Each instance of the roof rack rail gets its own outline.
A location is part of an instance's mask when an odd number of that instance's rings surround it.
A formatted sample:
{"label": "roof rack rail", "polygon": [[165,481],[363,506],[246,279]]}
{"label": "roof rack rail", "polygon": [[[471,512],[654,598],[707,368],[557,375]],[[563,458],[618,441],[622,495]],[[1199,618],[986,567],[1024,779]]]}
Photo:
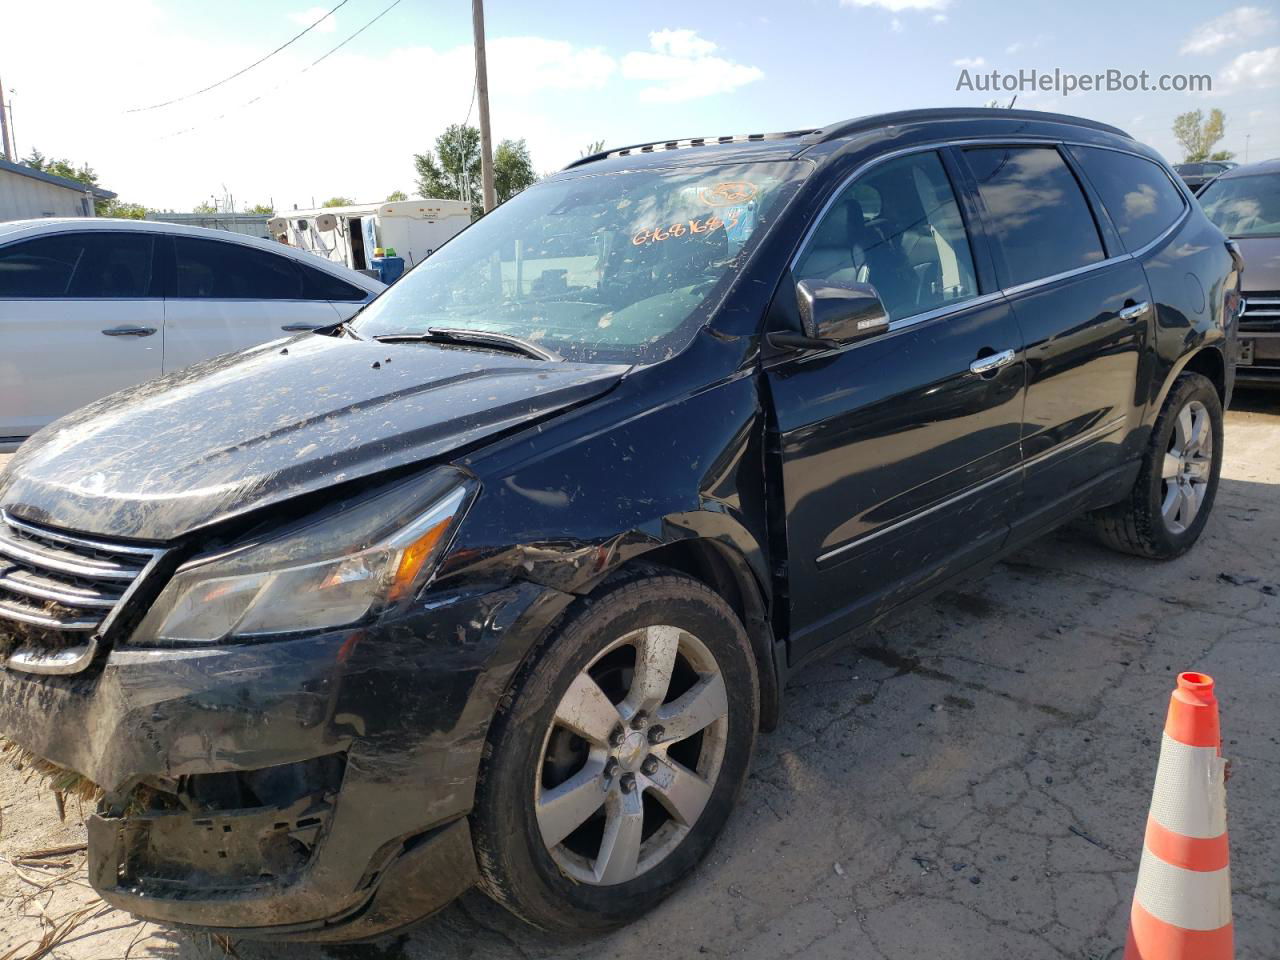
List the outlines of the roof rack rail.
{"label": "roof rack rail", "polygon": [[1085,127],[1132,139],[1126,131],[1111,125],[1079,117],[1042,111],[999,108],[927,108],[864,116],[834,123],[815,132],[817,143],[826,142],[890,125],[927,120],[964,119],[971,118],[997,118],[1040,121]]}
{"label": "roof rack rail", "polygon": [[811,128],[793,131],[712,137],[699,137],[641,143],[606,150],[580,158],[566,165],[565,170],[614,156],[628,156],[634,153],[647,153],[691,147],[732,143],[767,141],[797,138],[819,133],[817,129]]}

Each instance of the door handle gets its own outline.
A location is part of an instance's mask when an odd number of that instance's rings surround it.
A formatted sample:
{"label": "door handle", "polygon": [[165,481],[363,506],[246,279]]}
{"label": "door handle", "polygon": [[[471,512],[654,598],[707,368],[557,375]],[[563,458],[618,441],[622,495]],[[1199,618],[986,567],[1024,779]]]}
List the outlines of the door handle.
{"label": "door handle", "polygon": [[112,328],[104,329],[100,332],[106,336],[117,337],[147,337],[157,333],[157,328],[153,327],[133,326],[119,326]]}
{"label": "door handle", "polygon": [[1118,316],[1125,321],[1130,321],[1138,318],[1148,311],[1150,305],[1148,301],[1139,302],[1125,307],[1120,310]]}
{"label": "door handle", "polygon": [[1014,350],[1008,349],[975,360],[969,365],[970,373],[984,376],[997,370],[1013,362],[1016,355]]}
{"label": "door handle", "polygon": [[301,323],[292,323],[281,326],[281,330],[285,332],[302,332],[313,331],[325,325],[322,324]]}

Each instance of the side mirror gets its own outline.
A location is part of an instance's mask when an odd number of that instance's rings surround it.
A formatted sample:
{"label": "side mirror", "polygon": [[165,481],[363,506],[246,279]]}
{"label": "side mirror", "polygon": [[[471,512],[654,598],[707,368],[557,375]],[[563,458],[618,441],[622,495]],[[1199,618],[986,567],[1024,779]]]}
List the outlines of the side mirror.
{"label": "side mirror", "polygon": [[888,314],[874,286],[863,283],[841,283],[825,280],[799,280],[795,286],[803,333],[777,332],[770,335],[770,343],[788,349],[826,349],[874,336],[889,328]]}

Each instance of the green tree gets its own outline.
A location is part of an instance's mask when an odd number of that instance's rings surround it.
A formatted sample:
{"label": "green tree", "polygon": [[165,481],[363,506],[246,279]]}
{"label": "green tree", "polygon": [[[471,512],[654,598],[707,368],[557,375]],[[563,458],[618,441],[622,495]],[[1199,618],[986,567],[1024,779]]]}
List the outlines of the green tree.
{"label": "green tree", "polygon": [[395,190],[387,196],[385,202],[389,202],[404,201],[409,199],[407,194],[401,190]]}
{"label": "green tree", "polygon": [[499,144],[494,156],[494,183],[497,202],[501,204],[537,181],[538,177],[534,170],[529,151],[525,139],[515,140],[505,139]]}
{"label": "green tree", "polygon": [[21,162],[36,170],[80,182],[88,186],[98,186],[98,177],[95,171],[86,163],[77,168],[67,158],[59,159],[46,157],[37,149],[33,148],[31,154]]}
{"label": "green tree", "polygon": [[[33,147],[30,154],[21,162],[32,169],[79,182],[91,188],[100,186],[97,173],[86,163],[76,166],[69,159],[48,157]],[[120,211],[136,207],[140,210],[145,210],[135,204],[122,204],[116,201],[104,200],[95,200],[95,212],[97,216],[126,217],[134,219],[142,219],[142,213],[137,216]]]}
{"label": "green tree", "polygon": [[245,208],[245,213],[252,214],[272,216],[276,212],[272,204],[259,203]]}
{"label": "green tree", "polygon": [[324,202],[322,206],[326,208],[348,206],[354,205],[355,201],[350,198],[342,196],[334,196]]}
{"label": "green tree", "polygon": [[213,214],[217,212],[215,205],[208,201],[201,201],[192,208],[193,213],[208,214]]}
{"label": "green tree", "polygon": [[1224,136],[1226,119],[1222,109],[1212,108],[1206,121],[1202,110],[1191,111],[1180,114],[1175,118],[1172,129],[1176,140],[1181,144],[1184,150],[1184,162],[1202,162],[1209,159],[1222,160],[1230,159],[1234,154],[1228,151],[1220,151],[1211,155],[1213,148]]}
{"label": "green tree", "polygon": [[113,199],[95,202],[95,211],[97,216],[138,220],[145,220],[149,209],[140,204],[126,202]]}
{"label": "green tree", "polygon": [[604,148],[604,139],[599,139],[590,143],[584,148],[580,154],[580,158],[584,158],[590,156],[603,152]]}
{"label": "green tree", "polygon": [[420,197],[479,201],[481,194],[481,170],[479,140],[479,130],[475,127],[455,124],[450,126],[437,138],[434,152],[413,155],[417,177],[416,187]]}

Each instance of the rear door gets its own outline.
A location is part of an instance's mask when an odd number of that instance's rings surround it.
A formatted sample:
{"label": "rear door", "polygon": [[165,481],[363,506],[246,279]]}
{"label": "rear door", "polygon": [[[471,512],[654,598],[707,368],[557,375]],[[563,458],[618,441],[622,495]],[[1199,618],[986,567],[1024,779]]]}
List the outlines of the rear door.
{"label": "rear door", "polygon": [[[871,282],[887,307],[892,324],[887,333],[833,350],[773,358],[766,371],[775,422],[773,433],[786,507],[787,575],[793,656],[803,656],[966,564],[998,550],[1005,541],[1018,492],[1024,376],[1021,333],[1013,313],[1000,297],[981,249],[973,246],[952,180],[938,152],[924,151],[876,164],[839,193],[821,217],[793,267],[794,279]],[[784,282],[775,313],[795,294],[791,284]]]}
{"label": "rear door", "polygon": [[230,240],[174,235],[169,245],[172,277],[164,308],[165,339],[164,370],[169,373],[210,357],[240,350],[277,338],[335,323],[341,316],[327,298],[308,297],[303,270],[293,259]]}
{"label": "rear door", "polygon": [[1124,446],[1142,416],[1144,402],[1138,377],[1151,336],[1151,299],[1143,269],[1123,248],[1108,223],[1096,220],[1079,177],[1060,147],[1041,143],[966,147],[961,151],[973,178],[1000,282],[1026,339],[1027,386],[1022,438],[1025,473],[1022,503],[1014,534],[1032,536],[1111,490],[1127,488],[1123,472],[1133,453]]}
{"label": "rear door", "polygon": [[142,232],[93,230],[44,235],[0,247],[0,439],[23,438],[62,415],[110,393],[159,376],[162,370],[163,302],[155,268],[155,236]]}

